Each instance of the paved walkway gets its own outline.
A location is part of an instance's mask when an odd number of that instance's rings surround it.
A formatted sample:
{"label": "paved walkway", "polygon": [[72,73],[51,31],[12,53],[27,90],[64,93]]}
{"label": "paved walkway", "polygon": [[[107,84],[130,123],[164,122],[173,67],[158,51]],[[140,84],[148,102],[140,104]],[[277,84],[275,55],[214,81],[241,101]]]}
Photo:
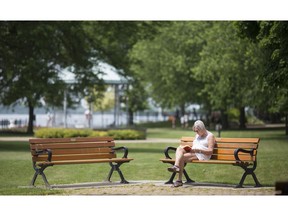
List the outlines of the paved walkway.
{"label": "paved walkway", "polygon": [[63,194],[70,195],[242,195],[263,195],[270,196],[276,194],[274,187],[262,187],[256,188],[252,187],[239,188],[235,188],[235,185],[221,184],[203,183],[199,183],[185,184],[181,187],[175,188],[170,184],[165,184],[164,181],[153,181],[149,180],[135,181],[131,180],[129,184],[121,184],[118,182],[105,182],[83,183],[74,184],[56,185],[52,185],[52,189],[63,190]]}

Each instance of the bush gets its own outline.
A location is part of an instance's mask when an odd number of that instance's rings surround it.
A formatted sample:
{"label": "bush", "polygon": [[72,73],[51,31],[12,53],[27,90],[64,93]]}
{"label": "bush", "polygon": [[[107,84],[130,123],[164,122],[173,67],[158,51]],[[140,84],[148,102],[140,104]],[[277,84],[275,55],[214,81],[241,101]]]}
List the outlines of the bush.
{"label": "bush", "polygon": [[130,129],[125,129],[127,130],[109,130],[108,132],[108,136],[110,136],[114,137],[115,140],[124,140],[124,139],[128,140],[145,139],[145,135],[144,132],[140,131],[138,131]]}
{"label": "bush", "polygon": [[38,138],[60,138],[81,137],[97,137],[110,136],[114,138],[116,140],[125,140],[146,139],[146,135],[144,131],[140,131],[132,129],[125,129],[102,131],[94,131],[90,129],[73,129],[51,128],[42,128],[36,130],[34,136]]}
{"label": "bush", "polygon": [[108,135],[107,131],[94,131],[88,136],[93,137],[103,137],[108,136]]}

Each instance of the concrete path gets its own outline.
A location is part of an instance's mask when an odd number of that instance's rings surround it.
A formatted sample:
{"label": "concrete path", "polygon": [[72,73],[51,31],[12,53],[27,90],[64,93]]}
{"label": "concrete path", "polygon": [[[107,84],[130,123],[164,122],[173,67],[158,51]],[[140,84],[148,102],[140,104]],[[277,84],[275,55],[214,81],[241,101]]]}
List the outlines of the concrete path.
{"label": "concrete path", "polygon": [[63,190],[63,193],[67,195],[242,195],[249,195],[247,196],[256,195],[266,195],[268,196],[277,194],[273,187],[265,187],[255,188],[253,187],[235,188],[235,185],[224,184],[208,183],[199,183],[185,184],[181,187],[175,188],[170,184],[167,184],[163,181],[140,180],[136,181],[131,180],[129,184],[121,184],[118,182],[104,182],[82,183],[73,184],[57,185],[52,185],[52,188],[58,190]]}

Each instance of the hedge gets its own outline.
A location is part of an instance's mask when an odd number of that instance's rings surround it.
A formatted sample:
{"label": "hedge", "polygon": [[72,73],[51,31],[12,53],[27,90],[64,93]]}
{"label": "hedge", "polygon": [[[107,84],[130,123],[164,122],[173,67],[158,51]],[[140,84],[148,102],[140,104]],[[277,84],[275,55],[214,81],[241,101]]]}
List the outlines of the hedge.
{"label": "hedge", "polygon": [[105,131],[96,130],[88,129],[72,129],[52,128],[43,128],[35,130],[34,136],[38,138],[60,138],[81,137],[97,137],[110,136],[114,138],[116,140],[129,140],[146,139],[146,135],[145,131],[141,130],[131,129],[113,129]]}

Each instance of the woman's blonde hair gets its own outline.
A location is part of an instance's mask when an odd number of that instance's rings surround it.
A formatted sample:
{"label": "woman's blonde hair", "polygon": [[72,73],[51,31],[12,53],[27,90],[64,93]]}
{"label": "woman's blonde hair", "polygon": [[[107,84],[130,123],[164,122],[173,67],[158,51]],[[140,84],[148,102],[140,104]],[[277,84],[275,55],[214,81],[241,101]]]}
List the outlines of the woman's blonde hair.
{"label": "woman's blonde hair", "polygon": [[205,130],[206,129],[204,124],[201,120],[197,120],[196,122],[195,120],[193,127],[192,126],[193,131],[198,130]]}

